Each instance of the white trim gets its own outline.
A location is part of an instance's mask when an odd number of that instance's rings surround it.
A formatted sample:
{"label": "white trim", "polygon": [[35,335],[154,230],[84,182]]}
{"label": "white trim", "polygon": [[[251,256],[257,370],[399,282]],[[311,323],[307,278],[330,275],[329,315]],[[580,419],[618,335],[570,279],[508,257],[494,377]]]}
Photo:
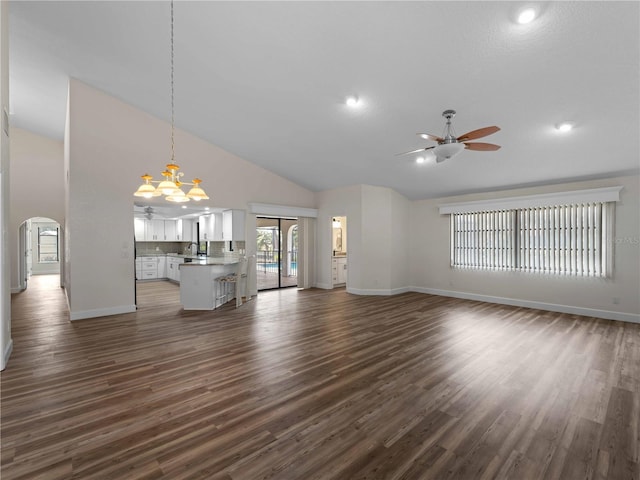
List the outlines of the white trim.
{"label": "white trim", "polygon": [[615,320],[633,323],[640,323],[640,315],[636,314],[595,309],[578,307],[567,305],[562,305],[511,298],[491,296],[471,293],[428,288],[418,287],[410,287],[409,290],[414,292],[465,299],[500,304],[544,310],[599,318],[611,320]]}
{"label": "white trim", "polygon": [[11,354],[13,349],[13,341],[11,338],[5,348],[5,351],[3,352],[2,363],[0,370],[4,370],[6,367]]}
{"label": "white trim", "polygon": [[136,312],[136,305],[124,305],[124,306],[96,309],[84,311],[74,312],[70,312],[70,320],[73,321],[92,318],[114,315]]}
{"label": "white trim", "polygon": [[279,205],[256,203],[249,203],[249,213],[259,215],[266,215],[280,217],[302,217],[317,218],[318,214],[318,209]]}
{"label": "white trim", "polygon": [[321,289],[325,289],[328,290],[333,288],[332,284],[324,283],[316,283],[313,287]]}
{"label": "white trim", "polygon": [[23,287],[12,287],[11,290],[11,294],[14,294],[19,293],[25,290],[25,288]]}
{"label": "white trim", "polygon": [[395,295],[405,293],[411,291],[410,287],[405,287],[390,289],[360,289],[349,287],[346,288],[347,293],[358,295],[375,295],[384,296]]}
{"label": "white trim", "polygon": [[438,205],[440,214],[465,213],[488,211],[505,210],[520,208],[529,208],[558,205],[565,205],[600,202],[616,202],[620,200],[620,193],[622,186],[591,189],[522,196],[499,198],[475,201],[443,204]]}

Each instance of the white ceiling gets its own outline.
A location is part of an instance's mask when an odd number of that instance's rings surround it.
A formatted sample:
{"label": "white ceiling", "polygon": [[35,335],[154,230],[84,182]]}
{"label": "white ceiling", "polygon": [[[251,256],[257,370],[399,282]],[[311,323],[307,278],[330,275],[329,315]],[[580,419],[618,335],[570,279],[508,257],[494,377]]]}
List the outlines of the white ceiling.
{"label": "white ceiling", "polygon": [[[362,183],[391,187],[412,199],[638,172],[640,166],[639,121],[640,2],[239,2],[180,2],[175,3],[175,97],[176,125],[314,191]],[[68,76],[73,76],[167,121],[170,117],[169,74],[169,2],[62,2],[48,1],[10,3],[10,77],[12,124],[62,140]],[[398,153],[434,144],[415,135],[418,131],[442,135],[444,123],[441,112],[449,107],[459,112],[453,123],[457,134],[495,124],[503,130],[482,140],[503,145],[499,152],[464,152],[445,163],[416,165],[414,156],[397,157]],[[525,4],[539,10],[539,17],[529,25],[518,25],[514,18]],[[561,136],[553,127],[565,119],[575,123],[575,130]],[[364,105],[355,111],[344,104],[348,95],[358,95]]]}

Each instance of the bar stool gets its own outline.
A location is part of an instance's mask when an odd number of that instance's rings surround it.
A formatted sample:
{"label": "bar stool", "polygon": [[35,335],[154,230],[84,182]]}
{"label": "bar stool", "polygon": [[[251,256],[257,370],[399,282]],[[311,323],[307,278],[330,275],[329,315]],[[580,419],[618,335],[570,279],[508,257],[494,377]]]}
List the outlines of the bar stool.
{"label": "bar stool", "polygon": [[229,297],[232,291],[236,299],[236,308],[242,305],[242,299],[247,289],[247,257],[240,257],[236,273],[216,278],[220,290],[219,294],[216,298],[216,302],[224,298],[224,302],[221,302],[221,305],[234,297]]}
{"label": "bar stool", "polygon": [[217,284],[215,301],[215,308],[221,306],[229,301],[232,290],[232,284],[234,293],[235,293],[236,277],[236,273],[227,275],[215,278],[216,285]]}

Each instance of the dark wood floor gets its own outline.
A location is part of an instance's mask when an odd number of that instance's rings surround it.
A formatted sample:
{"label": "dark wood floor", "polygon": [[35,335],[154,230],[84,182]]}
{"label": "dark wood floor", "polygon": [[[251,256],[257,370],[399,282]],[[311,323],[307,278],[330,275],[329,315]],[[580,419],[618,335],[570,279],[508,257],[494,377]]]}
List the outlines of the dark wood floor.
{"label": "dark wood floor", "polygon": [[184,312],[176,302],[175,285],[158,281],[138,286],[140,309],[137,313],[70,323],[57,277],[34,277],[27,292],[12,296],[14,352],[1,378],[2,479],[265,479],[551,479],[639,479],[640,393],[640,325],[411,293],[389,297],[360,297],[337,291],[287,289],[263,293],[237,310],[231,304],[214,312]]}

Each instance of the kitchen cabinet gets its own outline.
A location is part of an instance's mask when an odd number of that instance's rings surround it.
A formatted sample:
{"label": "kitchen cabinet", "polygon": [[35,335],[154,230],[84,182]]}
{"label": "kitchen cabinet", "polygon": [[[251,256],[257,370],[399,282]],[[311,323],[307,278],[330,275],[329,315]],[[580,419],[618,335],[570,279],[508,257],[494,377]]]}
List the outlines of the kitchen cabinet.
{"label": "kitchen cabinet", "polygon": [[165,237],[165,220],[147,220],[147,227],[145,235],[146,241],[164,241]]}
{"label": "kitchen cabinet", "polygon": [[168,279],[180,283],[180,277],[179,264],[184,263],[184,259],[180,257],[166,257],[167,264],[166,265],[166,276]]}
{"label": "kitchen cabinet", "polygon": [[178,241],[177,234],[177,226],[175,220],[164,220],[164,236],[161,240],[170,241]]}
{"label": "kitchen cabinet", "polygon": [[136,259],[136,279],[142,280],[157,279],[158,277],[158,257],[140,257]]}
{"label": "kitchen cabinet", "polygon": [[145,256],[136,258],[135,264],[136,268],[136,279],[141,280],[158,279],[167,277],[166,261],[167,261],[165,256]]}
{"label": "kitchen cabinet", "polygon": [[223,241],[223,213],[216,213],[211,215],[214,221],[213,228],[213,234],[212,241]]}
{"label": "kitchen cabinet", "polygon": [[134,225],[135,241],[196,241],[193,233],[194,227],[194,221],[189,219],[169,220],[151,220],[139,218],[134,218]]}
{"label": "kitchen cabinet", "polygon": [[167,278],[166,257],[162,256],[156,257],[157,259],[157,278]]}
{"label": "kitchen cabinet", "polygon": [[187,219],[178,219],[176,222],[176,241],[188,241],[190,242],[195,241],[192,233],[194,224],[193,220]]}
{"label": "kitchen cabinet", "polygon": [[347,283],[347,258],[343,257],[335,258],[335,256],[332,260],[332,276],[334,285],[343,284]]}
{"label": "kitchen cabinet", "polygon": [[134,231],[135,241],[146,241],[145,235],[146,229],[146,220],[142,218],[134,218]]}
{"label": "kitchen cabinet", "polygon": [[212,241],[214,236],[214,219],[212,215],[203,215],[199,217],[199,237],[198,241]]}
{"label": "kitchen cabinet", "polygon": [[231,240],[238,241],[245,241],[245,212],[242,210],[226,210],[222,212],[222,240],[227,241]]}

